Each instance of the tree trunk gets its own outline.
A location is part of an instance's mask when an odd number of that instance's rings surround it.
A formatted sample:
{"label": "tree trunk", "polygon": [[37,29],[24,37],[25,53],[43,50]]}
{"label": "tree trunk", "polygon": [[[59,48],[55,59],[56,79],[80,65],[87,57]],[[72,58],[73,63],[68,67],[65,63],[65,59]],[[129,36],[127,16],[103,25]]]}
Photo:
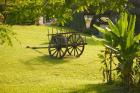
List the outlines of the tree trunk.
{"label": "tree trunk", "polygon": [[73,20],[69,23],[71,24],[68,24],[69,27],[78,31],[84,31],[86,28],[86,26],[84,18],[84,13],[77,13],[73,15]]}

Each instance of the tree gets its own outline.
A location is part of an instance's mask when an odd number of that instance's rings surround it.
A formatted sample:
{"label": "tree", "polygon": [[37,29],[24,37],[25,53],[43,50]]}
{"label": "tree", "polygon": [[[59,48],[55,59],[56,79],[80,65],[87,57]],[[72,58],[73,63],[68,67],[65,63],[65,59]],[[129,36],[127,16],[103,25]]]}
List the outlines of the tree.
{"label": "tree", "polygon": [[[63,24],[63,25],[71,20],[76,20],[72,18],[75,17],[75,14],[78,15],[76,14],[80,13],[83,20],[84,20],[84,17],[82,17],[83,13],[90,14],[101,14],[105,12],[106,11],[110,10],[119,12],[123,12],[124,11],[126,6],[125,5],[129,2],[126,0],[44,0],[44,15],[46,15],[48,20],[48,18],[57,18],[59,23]],[[83,24],[85,25],[84,22]]]}
{"label": "tree", "polygon": [[[52,18],[57,18],[59,23],[64,24],[68,21],[71,20],[72,20],[73,14],[80,12],[84,12],[87,11],[87,13],[91,13],[95,12],[98,13],[102,13],[108,10],[111,10],[120,12],[124,10],[125,9],[125,5],[127,2],[127,0],[94,0],[61,0],[4,0],[0,2],[2,8],[0,8],[1,11],[0,12],[5,16],[5,20],[7,15],[11,15],[11,12],[15,11],[16,8],[20,8],[16,10],[21,10],[23,13],[23,15],[25,10],[26,12],[30,10],[34,13],[34,11],[42,10],[43,8],[43,11],[40,11],[39,15],[45,15],[47,19]],[[27,7],[25,8],[23,10],[23,7]],[[38,16],[38,12],[36,12],[36,13]],[[31,7],[28,7],[29,6]],[[28,16],[28,13],[27,14]]]}
{"label": "tree", "polygon": [[8,24],[31,24],[35,23],[35,21],[41,14],[42,16],[42,0],[3,0],[3,2],[0,2],[0,12],[4,17],[4,22]]}

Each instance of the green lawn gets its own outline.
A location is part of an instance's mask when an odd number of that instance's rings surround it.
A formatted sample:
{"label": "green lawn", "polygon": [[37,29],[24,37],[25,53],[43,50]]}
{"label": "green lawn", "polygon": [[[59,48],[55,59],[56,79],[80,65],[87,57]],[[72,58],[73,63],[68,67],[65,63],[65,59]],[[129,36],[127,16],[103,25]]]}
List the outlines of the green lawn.
{"label": "green lawn", "polygon": [[[25,47],[29,45],[33,46],[42,45],[46,43],[48,38],[47,37],[47,32],[50,27],[40,26],[12,26],[13,30],[17,33],[17,37],[20,42],[18,42],[14,40],[14,43],[13,47],[5,46],[0,46],[0,93],[121,93],[121,92],[111,86],[102,84],[102,75],[100,69],[101,66],[100,61],[97,55],[100,51],[102,48],[102,46],[95,43],[93,39],[91,37],[87,37],[87,40],[88,44],[85,48],[85,50],[83,54],[80,58],[71,57],[67,56],[63,59],[53,59],[49,57],[47,49],[37,50],[28,49]],[[118,91],[113,91],[116,90]]]}

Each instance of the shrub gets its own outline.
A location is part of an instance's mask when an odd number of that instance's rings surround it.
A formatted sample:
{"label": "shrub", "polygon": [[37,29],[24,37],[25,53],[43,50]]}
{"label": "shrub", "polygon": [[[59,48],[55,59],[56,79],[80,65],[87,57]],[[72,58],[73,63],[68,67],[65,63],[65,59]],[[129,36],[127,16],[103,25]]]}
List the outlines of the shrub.
{"label": "shrub", "polygon": [[135,85],[134,79],[135,80],[136,78],[134,72],[135,74],[134,67],[135,69],[134,63],[135,65],[137,61],[134,60],[140,55],[139,54],[140,46],[139,42],[140,38],[140,33],[139,35],[135,35],[135,26],[136,16],[134,15],[128,15],[127,13],[123,13],[117,23],[115,24],[110,20],[108,20],[109,28],[102,28],[95,25],[93,26],[96,28],[101,32],[104,34],[104,38],[106,42],[103,44],[105,44],[110,47],[110,49],[114,51],[115,49],[116,58],[118,59],[119,63],[116,69],[120,78],[121,78],[122,82],[123,83],[125,87],[129,88],[133,85]]}
{"label": "shrub", "polygon": [[13,6],[12,9],[10,9],[8,14],[6,18],[6,23],[9,24],[34,24],[37,19],[37,17],[38,19],[40,15],[41,17],[41,11],[42,11],[40,7],[40,4],[34,3],[35,2],[31,2],[27,3],[23,3],[18,5]]}

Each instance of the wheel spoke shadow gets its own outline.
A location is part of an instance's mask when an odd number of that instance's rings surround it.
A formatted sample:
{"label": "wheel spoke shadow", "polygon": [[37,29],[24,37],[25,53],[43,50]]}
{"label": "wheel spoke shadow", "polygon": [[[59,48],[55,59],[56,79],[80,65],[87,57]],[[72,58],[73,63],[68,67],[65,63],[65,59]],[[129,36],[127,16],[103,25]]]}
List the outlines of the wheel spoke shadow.
{"label": "wheel spoke shadow", "polygon": [[25,61],[21,60],[20,61],[24,64],[32,67],[36,65],[36,66],[39,65],[37,66],[42,65],[48,65],[46,66],[50,65],[50,66],[62,64],[69,62],[70,60],[68,59],[71,59],[66,56],[65,58],[53,58],[46,54],[41,51],[37,50],[38,49],[33,49],[34,51],[41,54],[41,56],[37,56],[28,60]]}

